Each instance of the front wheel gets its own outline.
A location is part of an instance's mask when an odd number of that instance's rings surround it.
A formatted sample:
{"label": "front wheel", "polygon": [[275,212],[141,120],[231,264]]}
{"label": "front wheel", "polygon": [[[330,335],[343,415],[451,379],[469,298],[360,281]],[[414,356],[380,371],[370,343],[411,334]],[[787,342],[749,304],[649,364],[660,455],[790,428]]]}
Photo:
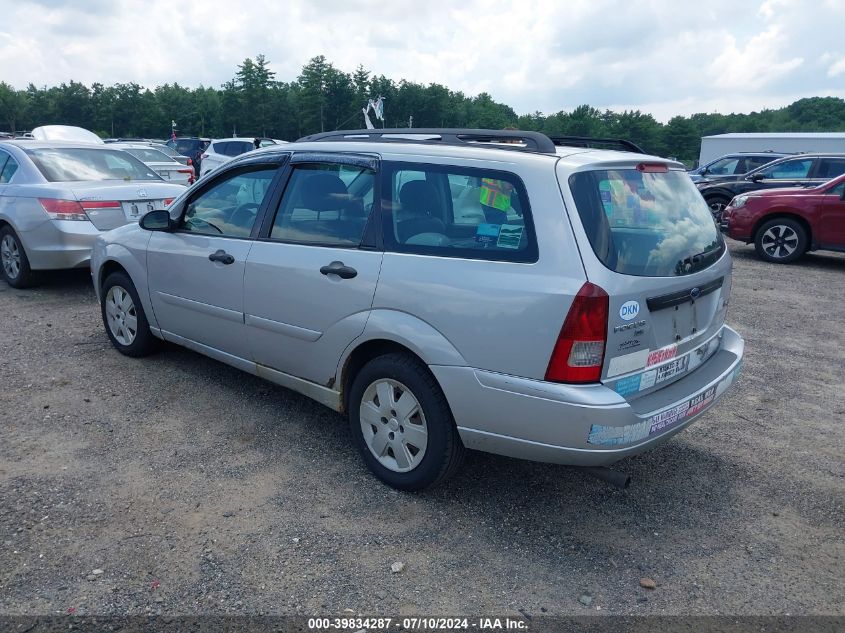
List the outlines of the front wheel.
{"label": "front wheel", "polygon": [[377,477],[394,488],[409,491],[419,491],[443,482],[454,474],[462,461],[465,450],[459,436],[446,399],[435,379],[421,362],[409,355],[401,354],[389,354],[372,360],[363,367],[353,381],[349,399],[349,419],[352,436],[366,464]]}
{"label": "front wheel", "polygon": [[759,228],[755,236],[755,247],[759,256],[766,261],[777,263],[789,263],[793,262],[803,255],[807,249],[807,232],[799,222],[788,218],[776,218],[765,223]]}
{"label": "front wheel", "polygon": [[127,274],[123,272],[114,272],[107,277],[101,293],[101,312],[106,331],[114,347],[123,354],[132,357],[140,357],[148,355],[155,351],[158,346],[158,339],[152,334],[135,286]]}
{"label": "front wheel", "polygon": [[705,199],[715,220],[718,222],[721,218],[722,213],[731,200],[722,196],[712,196]]}

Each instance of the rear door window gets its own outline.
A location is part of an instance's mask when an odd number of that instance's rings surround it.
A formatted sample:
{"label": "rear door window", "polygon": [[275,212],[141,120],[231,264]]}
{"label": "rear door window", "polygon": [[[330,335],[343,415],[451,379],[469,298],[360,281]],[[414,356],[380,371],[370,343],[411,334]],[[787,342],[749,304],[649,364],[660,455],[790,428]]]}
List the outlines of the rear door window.
{"label": "rear door window", "polygon": [[525,262],[536,261],[537,248],[527,195],[523,183],[515,174],[489,169],[395,163],[387,166],[383,188],[390,198],[383,211],[383,229],[385,245],[389,250],[438,256]]}
{"label": "rear door window", "polygon": [[18,169],[18,163],[9,155],[4,152],[0,152],[0,184],[4,184],[9,183],[12,177]]}
{"label": "rear door window", "polygon": [[579,215],[595,254],[608,269],[623,274],[652,277],[685,275],[704,269],[719,259],[725,248],[723,239],[702,196],[684,172],[676,170],[646,173],[633,168],[577,172],[568,179]]}

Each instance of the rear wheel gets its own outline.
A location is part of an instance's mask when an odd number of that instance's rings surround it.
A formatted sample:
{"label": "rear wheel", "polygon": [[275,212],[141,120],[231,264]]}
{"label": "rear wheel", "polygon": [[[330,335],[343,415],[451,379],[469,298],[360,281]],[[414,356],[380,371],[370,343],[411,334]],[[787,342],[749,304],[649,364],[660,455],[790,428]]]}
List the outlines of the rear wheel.
{"label": "rear wheel", "polygon": [[454,474],[462,461],[465,450],[459,436],[446,399],[435,379],[421,362],[409,355],[398,353],[375,358],[363,367],[353,381],[349,399],[349,419],[352,436],[366,464],[377,477],[394,488],[410,491],[417,491],[442,483]]}
{"label": "rear wheel", "polygon": [[807,250],[807,233],[804,227],[797,221],[787,218],[776,218],[765,223],[759,228],[755,236],[755,245],[758,256],[767,261],[777,263],[791,263],[801,257]]}
{"label": "rear wheel", "polygon": [[123,354],[132,357],[148,356],[158,348],[158,340],[151,332],[141,303],[134,285],[128,275],[123,272],[114,272],[108,276],[103,286],[101,304],[102,319],[109,337],[115,348]]}
{"label": "rear wheel", "polygon": [[4,226],[0,232],[0,272],[7,283],[14,288],[25,288],[31,286],[35,281],[35,275],[31,269],[26,253],[17,235],[10,226]]}

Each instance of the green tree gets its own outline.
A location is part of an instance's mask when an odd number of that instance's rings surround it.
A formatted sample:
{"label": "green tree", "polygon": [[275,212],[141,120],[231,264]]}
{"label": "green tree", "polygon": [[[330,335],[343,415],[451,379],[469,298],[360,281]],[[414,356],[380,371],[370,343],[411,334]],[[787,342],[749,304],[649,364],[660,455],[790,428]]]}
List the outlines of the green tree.
{"label": "green tree", "polygon": [[10,132],[16,132],[18,124],[23,118],[27,110],[28,102],[28,96],[26,92],[22,91],[17,91],[8,84],[4,82],[0,82],[0,121],[2,121],[7,125]]}

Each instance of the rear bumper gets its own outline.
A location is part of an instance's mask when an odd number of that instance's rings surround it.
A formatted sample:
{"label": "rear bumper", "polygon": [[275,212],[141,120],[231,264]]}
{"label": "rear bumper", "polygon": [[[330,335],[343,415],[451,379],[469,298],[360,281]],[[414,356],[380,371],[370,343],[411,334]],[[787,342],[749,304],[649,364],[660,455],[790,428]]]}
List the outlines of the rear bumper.
{"label": "rear bumper", "polygon": [[449,402],[464,444],[469,448],[529,460],[581,466],[608,465],[625,457],[641,453],[665,441],[697,419],[719,399],[738,375],[744,352],[744,341],[733,329],[724,326],[721,346],[711,359],[685,377],[664,388],[629,402],[614,391],[602,385],[573,386],[520,378],[464,367],[431,366],[431,370],[437,378]]}
{"label": "rear bumper", "polygon": [[77,268],[88,266],[92,247],[96,239],[102,233],[89,221],[47,220],[30,231],[21,232],[20,237],[33,270],[43,270]]}

